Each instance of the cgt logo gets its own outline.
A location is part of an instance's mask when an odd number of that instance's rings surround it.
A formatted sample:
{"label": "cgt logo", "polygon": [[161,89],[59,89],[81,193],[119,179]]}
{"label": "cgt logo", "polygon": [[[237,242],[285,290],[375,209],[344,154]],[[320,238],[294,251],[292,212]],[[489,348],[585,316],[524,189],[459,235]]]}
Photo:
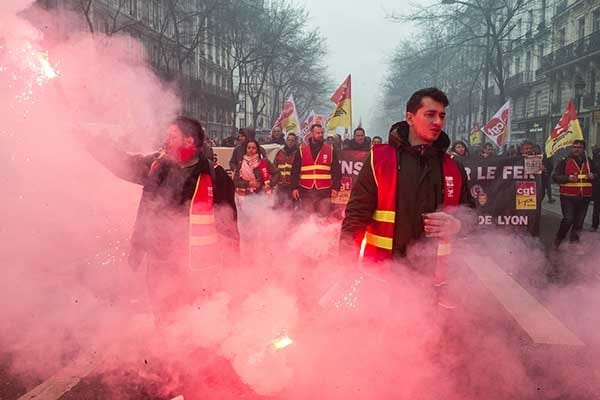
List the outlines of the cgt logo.
{"label": "cgt logo", "polygon": [[516,210],[535,210],[537,207],[537,190],[535,181],[529,181],[525,182],[521,181],[516,181]]}
{"label": "cgt logo", "polygon": [[496,118],[494,121],[493,119],[490,125],[492,126],[488,128],[488,133],[492,135],[493,136],[498,136],[504,133],[505,127],[506,129],[506,123]]}
{"label": "cgt logo", "polygon": [[516,192],[517,196],[527,196],[536,195],[536,182],[516,182],[517,188],[516,187]]}

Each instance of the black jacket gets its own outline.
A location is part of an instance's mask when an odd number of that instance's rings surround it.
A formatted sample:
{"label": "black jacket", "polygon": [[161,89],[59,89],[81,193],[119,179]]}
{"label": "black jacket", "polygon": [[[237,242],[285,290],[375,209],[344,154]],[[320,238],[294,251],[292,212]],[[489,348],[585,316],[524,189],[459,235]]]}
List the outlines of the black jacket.
{"label": "black jacket", "polygon": [[[339,191],[341,186],[341,170],[340,157],[338,152],[334,147],[332,153],[331,169],[332,185],[331,189],[334,190]],[[292,189],[300,189],[300,178],[302,162],[302,158],[300,153],[300,149],[298,148],[292,167],[291,174],[291,185]],[[309,143],[313,160],[317,157],[320,150],[325,142],[323,141],[319,142],[315,142],[311,139],[309,139]]]}
{"label": "black jacket", "polygon": [[363,143],[359,144],[359,143],[352,139],[346,139],[343,143],[343,150],[362,151],[370,151],[371,145],[371,141],[369,137],[365,137],[365,139]]}
{"label": "black jacket", "polygon": [[[130,265],[137,268],[145,253],[156,260],[165,260],[176,257],[186,251],[189,232],[189,212],[190,204],[195,192],[198,176],[202,174],[210,174],[213,184],[216,224],[217,229],[222,237],[237,238],[237,213],[234,196],[235,195],[232,181],[223,169],[215,170],[210,162],[199,153],[200,159],[196,164],[183,168],[165,158],[160,158],[160,152],[149,155],[134,155],[123,152],[110,143],[102,141],[87,144],[94,157],[120,178],[143,186],[131,240]],[[154,160],[158,160],[158,166],[150,171]]]}
{"label": "black jacket", "polygon": [[[395,256],[404,256],[409,243],[424,237],[423,214],[438,211],[443,204],[443,179],[442,164],[444,154],[450,143],[448,136],[443,131],[433,146],[411,146],[408,141],[409,128],[407,122],[400,122],[390,134],[389,143],[398,150],[398,167],[397,200],[393,252]],[[377,207],[377,187],[371,167],[371,155],[369,155],[353,187],[342,224],[341,243],[342,247],[353,247],[354,239],[363,236],[367,226],[371,223],[373,214]],[[463,167],[459,164],[463,180],[460,203],[471,207],[475,206],[468,187],[467,177]]]}
{"label": "black jacket", "polygon": [[286,141],[285,142],[285,137],[281,136],[277,138],[275,137],[271,137],[268,142],[268,144],[272,144],[285,145]]}

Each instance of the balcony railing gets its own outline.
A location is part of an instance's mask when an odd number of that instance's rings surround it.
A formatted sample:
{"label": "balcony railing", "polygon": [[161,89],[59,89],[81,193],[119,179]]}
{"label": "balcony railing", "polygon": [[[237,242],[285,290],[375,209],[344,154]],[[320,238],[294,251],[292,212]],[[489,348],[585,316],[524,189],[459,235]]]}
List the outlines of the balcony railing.
{"label": "balcony railing", "polygon": [[505,85],[506,89],[515,89],[526,85],[534,80],[534,75],[533,71],[522,71],[510,77],[506,80]]}
{"label": "balcony railing", "polygon": [[600,31],[597,31],[579,40],[562,47],[551,53],[543,57],[541,61],[541,69],[545,70],[560,66],[588,56],[595,52],[600,51]]}
{"label": "balcony railing", "polygon": [[584,95],[582,99],[582,103],[583,107],[588,108],[588,109],[592,107],[599,106],[600,104],[600,92],[596,93],[592,93],[594,94],[589,93]]}

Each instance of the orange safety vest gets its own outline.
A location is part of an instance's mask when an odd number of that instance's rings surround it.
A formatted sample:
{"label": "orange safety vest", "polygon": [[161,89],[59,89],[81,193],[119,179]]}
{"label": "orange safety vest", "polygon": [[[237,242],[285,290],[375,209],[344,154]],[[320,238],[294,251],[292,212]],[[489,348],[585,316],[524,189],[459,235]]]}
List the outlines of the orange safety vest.
{"label": "orange safety vest", "polygon": [[[398,164],[396,148],[390,145],[379,145],[373,147],[371,151],[371,167],[377,187],[377,208],[374,213],[371,222],[366,229],[365,238],[366,243],[364,252],[364,256],[374,261],[383,261],[391,258],[392,254],[395,225],[398,173]],[[443,159],[444,191],[443,208],[451,208],[459,205],[463,182],[461,173],[457,164],[448,154],[444,154]],[[446,256],[450,249],[443,247],[441,242],[438,251],[438,256]]]}
{"label": "orange safety vest", "polygon": [[281,174],[280,184],[287,185],[291,184],[291,171],[293,163],[296,153],[295,151],[288,155],[286,153],[282,148],[277,154],[276,159],[277,167]]}
{"label": "orange safety vest", "polygon": [[195,191],[190,205],[189,224],[189,266],[191,270],[203,270],[219,266],[221,261],[221,253],[217,250],[218,238],[215,222],[212,178],[207,174],[201,174],[198,178]]}
{"label": "orange safety vest", "polygon": [[592,197],[592,184],[587,175],[590,173],[589,162],[586,158],[581,168],[580,168],[572,157],[567,157],[565,165],[564,175],[576,175],[579,181],[575,182],[569,182],[561,184],[559,189],[560,195],[575,197],[581,196],[584,197]]}
{"label": "orange safety vest", "polygon": [[300,149],[302,163],[300,177],[300,187],[307,189],[311,189],[315,188],[319,190],[331,188],[332,186],[331,168],[333,155],[333,148],[331,144],[323,143],[322,147],[314,160],[309,144],[301,144]]}

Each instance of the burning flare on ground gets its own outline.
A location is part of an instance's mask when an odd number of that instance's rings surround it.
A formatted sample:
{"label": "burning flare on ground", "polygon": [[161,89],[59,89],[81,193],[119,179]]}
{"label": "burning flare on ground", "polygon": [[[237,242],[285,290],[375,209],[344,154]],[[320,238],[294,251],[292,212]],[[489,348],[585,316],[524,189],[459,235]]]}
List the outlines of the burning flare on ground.
{"label": "burning flare on ground", "polygon": [[285,348],[292,344],[294,342],[293,341],[289,336],[285,335],[278,338],[273,342],[273,346],[276,350],[280,350]]}

